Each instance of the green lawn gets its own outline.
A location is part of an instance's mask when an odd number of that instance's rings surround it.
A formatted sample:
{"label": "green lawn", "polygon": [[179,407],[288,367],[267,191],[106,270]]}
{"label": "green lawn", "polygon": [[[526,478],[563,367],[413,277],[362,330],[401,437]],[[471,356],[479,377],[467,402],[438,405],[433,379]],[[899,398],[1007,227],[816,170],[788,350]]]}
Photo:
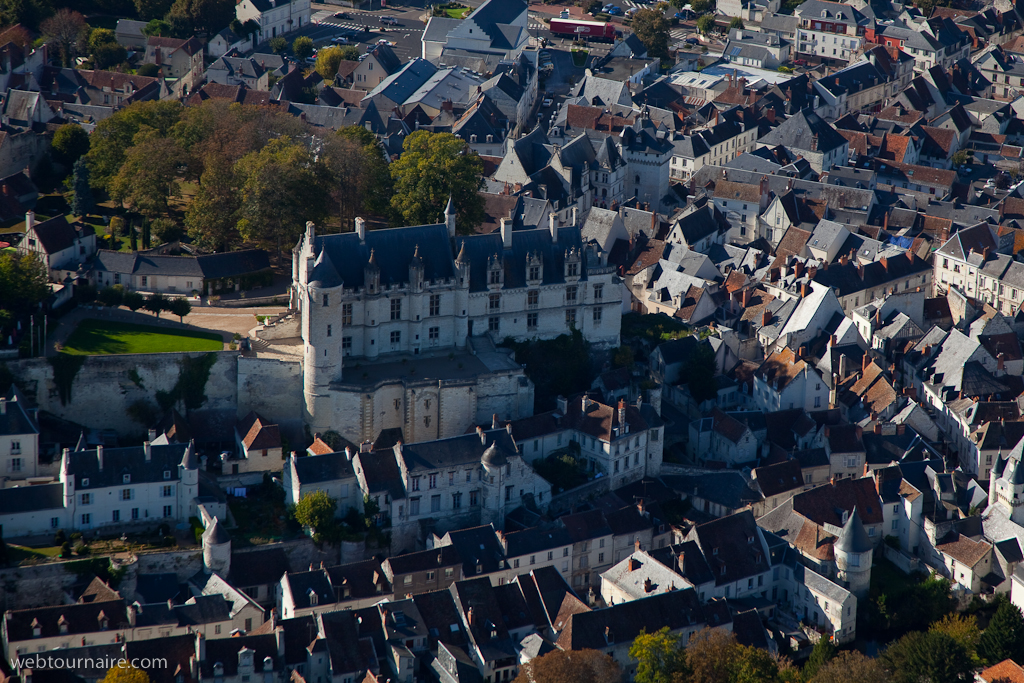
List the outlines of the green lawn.
{"label": "green lawn", "polygon": [[467,14],[471,11],[471,8],[461,8],[459,9],[447,9],[446,12],[449,17],[455,19],[462,19]]}
{"label": "green lawn", "polygon": [[99,355],[141,353],[219,351],[223,349],[222,337],[215,333],[176,329],[167,329],[153,326],[91,319],[82,321],[72,333],[64,347],[63,352],[73,355]]}
{"label": "green lawn", "polygon": [[17,564],[29,560],[45,560],[59,557],[61,551],[60,547],[53,547],[31,548],[26,546],[14,545],[8,545],[9,561],[13,564]]}

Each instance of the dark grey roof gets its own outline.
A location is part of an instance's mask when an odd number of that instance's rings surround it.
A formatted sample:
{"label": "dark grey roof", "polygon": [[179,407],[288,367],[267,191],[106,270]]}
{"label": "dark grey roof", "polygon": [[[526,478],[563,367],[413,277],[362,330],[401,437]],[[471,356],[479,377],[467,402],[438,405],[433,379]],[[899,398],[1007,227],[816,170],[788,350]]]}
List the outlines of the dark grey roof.
{"label": "dark grey roof", "polygon": [[73,246],[76,238],[82,238],[95,233],[93,228],[87,224],[69,223],[64,216],[58,216],[37,224],[32,228],[42,247],[47,254],[53,254]]}
{"label": "dark grey roof", "polygon": [[834,549],[849,553],[858,553],[873,551],[873,545],[862,523],[856,507],[854,507],[853,511],[834,545]]}
{"label": "dark grey roof", "polygon": [[244,250],[197,256],[196,260],[204,278],[213,279],[231,278],[264,270],[270,269],[269,254],[265,250],[259,249]]}
{"label": "dark grey roof", "polygon": [[227,578],[232,585],[242,588],[278,583],[283,575],[288,569],[288,559],[283,549],[279,547],[272,547],[233,553],[230,572]]}
{"label": "dark grey roof", "polygon": [[30,435],[40,433],[33,420],[24,407],[24,403],[17,395],[13,387],[3,400],[4,409],[0,414],[0,436]]}
{"label": "dark grey roof", "polygon": [[230,542],[231,538],[229,533],[220,522],[218,518],[215,517],[210,525],[203,533],[203,541],[215,544],[222,544]]}
{"label": "dark grey roof", "polygon": [[326,482],[355,477],[352,463],[343,451],[321,455],[314,455],[294,458],[295,468],[300,482],[304,485]]}
{"label": "dark grey roof", "polygon": [[165,603],[176,598],[181,591],[181,587],[174,572],[139,574],[136,582],[135,597],[142,605],[160,603]]}
{"label": "dark grey roof", "polygon": [[[758,139],[760,143],[768,145],[782,145],[789,148],[806,151],[814,148],[820,152],[829,152],[835,149],[848,145],[848,141],[829,124],[811,110],[807,109],[792,116],[772,131]],[[817,142],[813,142],[816,134]]]}
{"label": "dark grey roof", "polygon": [[508,533],[505,537],[507,553],[510,557],[540,552],[554,548],[572,545],[573,541],[568,532],[563,528],[543,529],[535,527],[530,529]]}
{"label": "dark grey roof", "polygon": [[363,245],[355,232],[316,237],[313,250],[317,255],[310,281],[319,281],[323,287],[333,287],[343,284],[347,287],[364,287],[365,268],[372,252],[380,273],[380,286],[405,283],[409,277],[409,266],[417,247],[424,266],[424,277],[426,281],[447,279],[454,276],[455,271],[446,225],[441,224],[368,231]]}
{"label": "dark grey roof", "polygon": [[486,447],[476,432],[440,440],[402,445],[402,457],[410,474],[435,470],[457,465],[478,465],[485,453],[491,446],[495,446],[495,451],[503,455],[516,454],[516,447],[514,441],[506,429],[498,429],[485,431]]}
{"label": "dark grey roof", "polygon": [[687,496],[696,496],[724,506],[733,510],[737,510],[747,505],[763,500],[763,496],[755,490],[739,471],[724,471],[720,472],[710,472],[698,475],[668,475],[662,477],[665,484]]}
{"label": "dark grey roof", "polygon": [[37,511],[56,510],[63,510],[63,483],[55,483],[32,486],[25,486],[0,489],[0,514],[12,514]]}
{"label": "dark grey roof", "polygon": [[69,473],[75,477],[76,487],[80,489],[87,488],[91,489],[123,485],[125,475],[129,475],[131,484],[165,481],[174,482],[179,481],[179,466],[189,448],[188,444],[151,445],[151,459],[146,461],[143,446],[138,446],[103,449],[103,469],[100,469],[97,449],[70,452],[69,457]]}

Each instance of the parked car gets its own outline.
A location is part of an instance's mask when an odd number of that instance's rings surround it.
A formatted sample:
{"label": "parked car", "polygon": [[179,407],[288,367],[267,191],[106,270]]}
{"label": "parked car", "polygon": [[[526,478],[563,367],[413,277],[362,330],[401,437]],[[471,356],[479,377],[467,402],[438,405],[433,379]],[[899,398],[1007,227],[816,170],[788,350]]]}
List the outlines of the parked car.
{"label": "parked car", "polygon": [[620,16],[624,13],[621,8],[617,6],[612,6],[606,13],[612,16]]}
{"label": "parked car", "polygon": [[685,39],[684,42],[688,44],[695,45],[699,44],[699,39],[691,36]]}
{"label": "parked car", "polygon": [[330,41],[336,45],[347,45],[349,41],[346,37],[342,36],[337,36]]}
{"label": "parked car", "polygon": [[551,98],[545,98],[542,102],[542,106],[546,108],[551,106],[553,101]]}
{"label": "parked car", "polygon": [[349,14],[347,12],[341,11],[337,12],[333,15],[335,18],[346,19],[350,18]]}
{"label": "parked car", "polygon": [[394,26],[399,24],[398,20],[392,16],[382,16],[378,19],[382,25],[390,25]]}
{"label": "parked car", "polygon": [[377,42],[378,45],[385,45],[392,46],[395,44],[394,43],[386,39],[380,38]]}

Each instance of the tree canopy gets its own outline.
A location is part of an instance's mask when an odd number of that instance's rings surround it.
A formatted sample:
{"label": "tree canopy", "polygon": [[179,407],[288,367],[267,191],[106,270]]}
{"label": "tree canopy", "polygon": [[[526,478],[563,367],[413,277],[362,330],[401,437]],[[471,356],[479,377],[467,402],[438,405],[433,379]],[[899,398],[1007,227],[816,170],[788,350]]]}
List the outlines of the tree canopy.
{"label": "tree canopy", "polygon": [[1024,619],[1019,608],[1003,596],[993,617],[978,641],[978,654],[991,665],[1009,658],[1024,666]]}
{"label": "tree canopy", "polygon": [[294,517],[302,526],[309,527],[316,533],[334,524],[337,507],[337,502],[323,490],[317,490],[303,496],[294,507]]}
{"label": "tree canopy", "polygon": [[54,161],[69,167],[90,150],[89,134],[80,126],[76,124],[70,123],[60,126],[54,134],[51,146],[51,151]]}
{"label": "tree canopy", "polygon": [[891,645],[882,653],[881,662],[889,674],[893,683],[964,683],[969,680],[972,663],[968,652],[961,644],[945,633],[937,631],[924,632],[912,631]]}
{"label": "tree canopy", "polygon": [[656,9],[644,8],[634,14],[631,27],[636,35],[647,48],[649,57],[664,59],[668,58],[669,23],[662,12]]}
{"label": "tree canopy", "polygon": [[629,652],[630,657],[638,661],[634,679],[636,683],[672,683],[675,676],[686,671],[686,656],[678,634],[670,634],[667,626],[656,633],[641,633],[634,641]]}
{"label": "tree canopy", "polygon": [[34,254],[7,253],[0,253],[0,331],[9,334],[16,322],[35,311],[38,305],[49,293],[48,284],[48,274],[42,261]]}
{"label": "tree canopy", "polygon": [[714,30],[715,24],[715,20],[713,14],[704,14],[697,19],[696,24],[697,29],[701,34],[708,35]]}
{"label": "tree canopy", "polygon": [[622,679],[622,672],[618,664],[609,656],[597,650],[584,649],[566,651],[556,650],[534,659],[523,665],[513,683],[619,683]]}
{"label": "tree canopy", "polygon": [[403,153],[390,167],[394,188],[391,204],[395,224],[416,225],[443,222],[445,208],[450,197],[456,210],[457,228],[467,234],[484,219],[484,202],[478,192],[483,185],[483,163],[479,156],[470,150],[467,143],[450,133],[434,133],[421,130],[413,133],[404,140]]}
{"label": "tree canopy", "polygon": [[119,664],[109,669],[106,675],[100,683],[150,683],[150,678],[146,672],[140,669],[134,667],[127,663],[123,666]]}

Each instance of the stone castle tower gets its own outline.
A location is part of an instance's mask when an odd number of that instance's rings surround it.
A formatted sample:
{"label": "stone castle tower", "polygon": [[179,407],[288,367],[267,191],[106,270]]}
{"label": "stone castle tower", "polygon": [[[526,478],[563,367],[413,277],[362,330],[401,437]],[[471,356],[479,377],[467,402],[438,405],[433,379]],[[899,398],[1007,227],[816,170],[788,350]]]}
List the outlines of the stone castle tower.
{"label": "stone castle tower", "polygon": [[212,522],[207,527],[202,536],[203,558],[203,569],[205,573],[210,574],[214,573],[226,578],[230,571],[231,557],[231,540],[230,535],[218,519],[214,518]]}
{"label": "stone castle tower", "polygon": [[837,568],[837,577],[859,600],[867,597],[870,581],[873,550],[874,546],[865,529],[856,508],[854,509],[833,546]]}

